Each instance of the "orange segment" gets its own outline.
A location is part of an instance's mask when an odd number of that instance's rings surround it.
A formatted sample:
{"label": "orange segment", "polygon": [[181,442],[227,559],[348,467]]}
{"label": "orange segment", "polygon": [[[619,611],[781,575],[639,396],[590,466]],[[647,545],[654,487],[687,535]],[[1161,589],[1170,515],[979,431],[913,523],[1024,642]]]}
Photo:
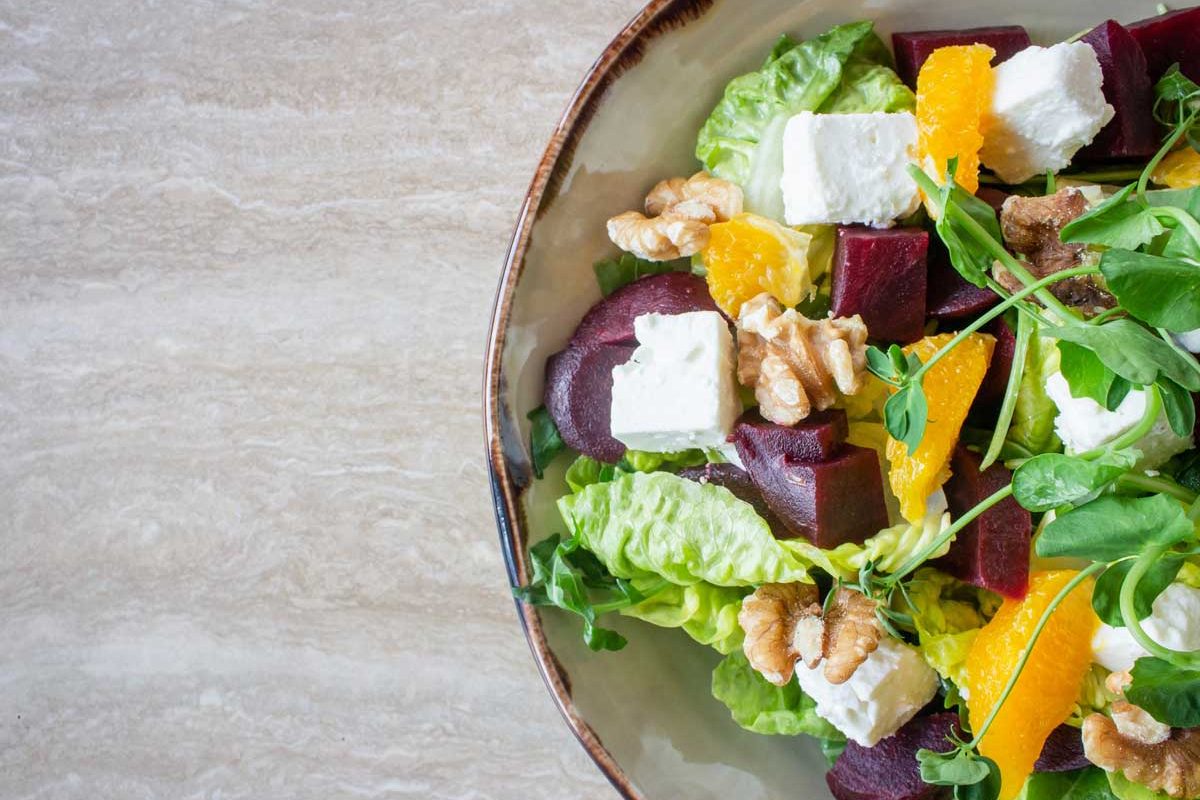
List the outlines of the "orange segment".
{"label": "orange segment", "polygon": [[707,271],[706,278],[711,295],[719,308],[735,320],[743,303],[766,291],[786,307],[794,306],[814,292],[818,266],[810,263],[811,252],[820,246],[812,234],[792,229],[758,215],[743,213],[726,222],[709,225],[710,242],[700,255]]}
{"label": "orange segment", "polygon": [[[924,517],[927,498],[946,481],[950,474],[948,468],[949,460],[970,407],[987,371],[995,342],[990,335],[973,333],[933,365],[925,375],[922,382],[928,407],[927,422],[923,439],[914,453],[910,456],[905,444],[889,437],[887,444],[887,456],[890,464],[889,479],[893,492],[900,501],[902,514],[907,521],[916,522]],[[905,348],[905,353],[916,353],[923,363],[953,338],[954,334],[940,334],[925,338]]]}
{"label": "orange segment", "polygon": [[972,195],[978,189],[979,153],[983,143],[983,118],[991,106],[994,78],[990,62],[996,52],[985,44],[937,48],[930,55],[918,73],[916,112],[918,127],[918,145],[925,170],[938,181],[942,182],[948,159],[959,158],[955,181]]}
{"label": "orange segment", "polygon": [[1169,154],[1161,161],[1152,176],[1153,182],[1174,189],[1184,189],[1200,186],[1200,153],[1190,147],[1184,147]]}
{"label": "orange segment", "polygon": [[[1090,642],[1099,622],[1091,607],[1092,584],[1089,579],[1074,589],[1052,614],[1014,688],[980,743],[979,752],[997,762],[1002,780],[1000,800],[1015,799],[1030,774],[1050,732],[1069,717],[1092,659]],[[999,699],[1040,618],[1054,597],[1078,573],[1068,570],[1033,573],[1027,595],[1022,601],[1005,600],[995,617],[980,630],[968,654],[966,664],[969,718],[972,728],[980,728]]]}

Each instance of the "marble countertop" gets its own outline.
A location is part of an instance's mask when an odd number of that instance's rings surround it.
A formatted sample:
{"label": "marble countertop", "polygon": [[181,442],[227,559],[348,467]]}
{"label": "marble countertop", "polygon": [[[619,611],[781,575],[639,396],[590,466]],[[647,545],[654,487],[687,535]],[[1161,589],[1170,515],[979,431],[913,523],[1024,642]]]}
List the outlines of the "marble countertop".
{"label": "marble countertop", "polygon": [[486,487],[480,406],[483,347],[492,298],[512,224],[544,141],[585,68],[640,3],[636,0],[447,0],[160,0],[73,2],[0,0],[0,484],[0,796],[7,798],[614,798],[562,723],[533,666],[508,596]]}

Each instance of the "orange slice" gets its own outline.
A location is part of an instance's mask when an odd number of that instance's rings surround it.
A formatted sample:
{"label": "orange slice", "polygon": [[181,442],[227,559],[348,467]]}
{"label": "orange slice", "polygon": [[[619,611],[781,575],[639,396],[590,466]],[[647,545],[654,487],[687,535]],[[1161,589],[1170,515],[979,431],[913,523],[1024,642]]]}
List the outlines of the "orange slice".
{"label": "orange slice", "polygon": [[978,187],[979,153],[983,143],[983,119],[991,106],[994,78],[990,62],[996,52],[985,44],[941,47],[933,51],[924,63],[918,75],[916,113],[918,128],[918,145],[925,170],[938,181],[942,182],[948,160],[957,157],[956,183],[974,195]]}
{"label": "orange slice", "polygon": [[745,212],[726,222],[709,225],[710,241],[701,254],[709,290],[718,307],[735,320],[743,303],[766,291],[786,307],[794,306],[814,292],[814,282],[819,276],[810,264],[810,251],[818,246],[813,235],[787,227],[767,218]]}
{"label": "orange slice", "polygon": [[1184,189],[1200,186],[1200,153],[1188,146],[1170,153],[1162,160],[1151,177],[1155,183],[1174,189]]}

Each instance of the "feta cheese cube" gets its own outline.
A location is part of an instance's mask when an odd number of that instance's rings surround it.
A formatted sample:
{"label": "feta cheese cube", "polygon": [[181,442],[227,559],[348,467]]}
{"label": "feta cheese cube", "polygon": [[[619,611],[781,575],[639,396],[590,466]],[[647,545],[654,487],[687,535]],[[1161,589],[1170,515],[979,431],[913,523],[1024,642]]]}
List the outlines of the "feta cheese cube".
{"label": "feta cheese cube", "polygon": [[[1046,378],[1046,393],[1060,410],[1055,419],[1055,430],[1069,454],[1087,451],[1104,445],[1133,428],[1145,413],[1147,399],[1145,391],[1140,389],[1130,391],[1115,410],[1109,411],[1090,398],[1076,398],[1071,395],[1069,384],[1059,371]],[[1164,412],[1150,431],[1133,446],[1144,454],[1137,465],[1145,470],[1161,465],[1173,456],[1189,448],[1192,443],[1191,437],[1180,437],[1171,430]]]}
{"label": "feta cheese cube", "polygon": [[920,201],[917,187],[906,169],[915,159],[917,132],[915,117],[911,113],[817,114],[802,112],[789,119],[784,132],[782,188],[786,222],[791,225],[864,223],[876,227],[888,227],[897,219],[914,213]]}
{"label": "feta cheese cube", "polygon": [[[1142,627],[1153,641],[1171,649],[1187,651],[1200,649],[1200,591],[1185,584],[1176,582],[1171,584],[1154,600],[1151,616],[1142,621]],[[1103,623],[1092,638],[1093,660],[1110,671],[1128,671],[1132,668],[1136,659],[1149,655],[1133,638],[1126,628],[1115,628]]]}
{"label": "feta cheese cube", "polygon": [[673,315],[647,313],[635,319],[634,328],[639,345],[628,362],[614,368],[611,413],[611,435],[631,449],[653,452],[672,452],[696,448],[722,448],[742,409],[736,385],[733,340],[724,317],[712,310]]}
{"label": "feta cheese cube", "polygon": [[1067,166],[1077,151],[1089,143],[1114,116],[1114,108],[1106,102],[1102,89],[1103,75],[1094,50],[1086,42],[1059,43],[1049,48],[1031,46],[994,68],[995,84],[991,108],[984,121],[985,140],[980,154],[982,162],[1008,183],[1019,183],[1050,170],[1057,171]]}
{"label": "feta cheese cube", "polygon": [[1172,338],[1178,344],[1189,352],[1196,354],[1200,353],[1200,328],[1193,330],[1172,334]]}
{"label": "feta cheese cube", "polygon": [[801,662],[796,664],[796,676],[802,690],[816,701],[816,713],[858,744],[869,747],[897,731],[934,697],[939,684],[937,675],[925,662],[916,649],[885,635],[878,647],[845,683],[834,685],[825,680],[823,663],[811,670]]}

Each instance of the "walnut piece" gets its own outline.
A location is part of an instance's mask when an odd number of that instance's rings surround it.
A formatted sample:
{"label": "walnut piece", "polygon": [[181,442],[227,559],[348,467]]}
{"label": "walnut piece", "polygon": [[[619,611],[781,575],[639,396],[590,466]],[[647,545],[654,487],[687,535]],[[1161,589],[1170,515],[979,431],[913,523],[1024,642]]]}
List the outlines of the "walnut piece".
{"label": "walnut piece", "polygon": [[821,611],[817,589],[813,584],[788,583],[784,584],[766,584],[744,599],[738,618],[739,623],[745,633],[743,648],[750,665],[774,685],[784,686],[791,680],[798,656],[792,644],[797,621],[804,617],[819,616]]}
{"label": "walnut piece", "polygon": [[765,419],[783,425],[793,425],[804,419],[814,410],[823,410],[833,405],[839,393],[851,395],[861,390],[866,364],[867,328],[859,316],[810,320],[793,309],[785,310],[769,293],[763,293],[743,304],[737,321],[738,359],[738,379],[744,385],[754,388],[760,412]]}
{"label": "walnut piece", "polygon": [[[1060,238],[1061,228],[1088,210],[1087,198],[1077,188],[1066,187],[1051,195],[1036,197],[1010,196],[1003,204],[999,217],[1004,241],[1010,248],[1028,259],[1027,268],[1034,277],[1041,278],[1080,265],[1085,257],[1086,245],[1063,243]],[[1096,276],[1077,276],[1052,285],[1049,290],[1059,300],[1088,314],[1117,305],[1115,299],[1105,288],[1102,280]],[[1024,286],[1006,271],[997,271],[997,280],[1012,291],[1017,291]]]}
{"label": "walnut piece", "polygon": [[743,195],[740,187],[702,171],[687,179],[678,177],[662,181],[652,188],[645,201],[646,215],[636,211],[625,212],[608,220],[607,228],[610,239],[619,247],[647,260],[663,261],[692,255],[705,247],[709,239],[708,224],[727,221],[743,210]]}
{"label": "walnut piece", "polygon": [[[1122,701],[1113,704],[1114,720],[1097,713],[1084,719],[1082,734],[1085,755],[1093,763],[1108,771],[1121,771],[1128,780],[1181,800],[1200,796],[1200,728],[1170,732],[1167,739],[1158,739],[1162,732],[1153,728],[1146,730],[1138,723],[1137,716],[1145,711]],[[1144,741],[1138,734],[1148,734],[1152,741]],[[1126,717],[1124,727],[1116,718],[1120,716]]]}
{"label": "walnut piece", "polygon": [[845,683],[878,646],[883,632],[875,616],[876,603],[857,592],[839,586],[829,611],[823,614],[814,585],[794,584],[765,584],[744,600],[738,620],[745,632],[744,651],[751,665],[769,681],[782,686],[791,681],[797,661],[801,661],[811,670],[824,663],[823,675],[832,684]]}

